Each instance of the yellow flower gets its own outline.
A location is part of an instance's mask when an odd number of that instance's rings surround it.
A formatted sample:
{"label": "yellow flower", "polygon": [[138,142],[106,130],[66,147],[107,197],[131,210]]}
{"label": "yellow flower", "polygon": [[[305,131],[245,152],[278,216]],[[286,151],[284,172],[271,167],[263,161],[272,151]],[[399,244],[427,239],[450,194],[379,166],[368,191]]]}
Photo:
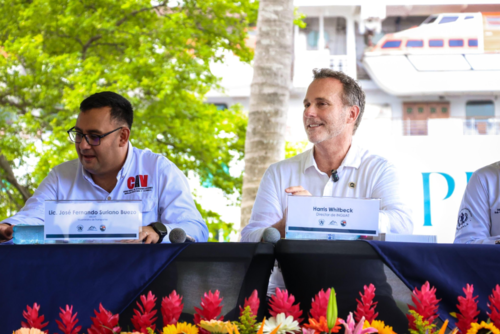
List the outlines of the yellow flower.
{"label": "yellow flower", "polygon": [[472,322],[471,327],[467,332],[467,334],[476,334],[482,329],[487,329],[493,334],[500,334],[500,330],[499,329],[495,327],[493,323],[489,323],[489,324],[483,321],[479,324],[477,323],[473,323]]}
{"label": "yellow flower", "polygon": [[201,320],[199,326],[204,329],[210,332],[211,333],[217,333],[224,334],[228,333],[228,324],[230,324],[230,322],[226,322],[215,320],[205,321],[207,320]]}
{"label": "yellow flower", "polygon": [[367,323],[369,322],[365,320],[363,327],[364,328],[366,328],[370,327],[375,328],[378,332],[380,334],[396,334],[391,326],[386,326],[384,322],[383,321],[375,320],[374,319],[371,323]]}
{"label": "yellow flower", "polygon": [[228,333],[229,334],[240,334],[238,328],[238,326],[236,324],[230,323],[227,325]]}
{"label": "yellow flower", "polygon": [[119,332],[122,334],[142,334],[139,332]]}
{"label": "yellow flower", "polygon": [[181,323],[177,323],[176,325],[167,325],[167,326],[163,328],[163,334],[198,334],[198,328],[194,325],[189,324],[185,322]]}
{"label": "yellow flower", "polygon": [[21,328],[12,333],[15,334],[43,334],[43,332],[38,329],[34,328]]}

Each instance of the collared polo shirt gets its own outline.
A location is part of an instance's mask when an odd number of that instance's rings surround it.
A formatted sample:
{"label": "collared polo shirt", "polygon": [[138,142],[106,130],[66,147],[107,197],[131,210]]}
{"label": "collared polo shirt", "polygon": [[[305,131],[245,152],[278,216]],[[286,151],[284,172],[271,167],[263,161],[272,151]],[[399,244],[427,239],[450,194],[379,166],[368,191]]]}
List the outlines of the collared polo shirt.
{"label": "collared polo shirt", "polygon": [[458,216],[455,239],[454,243],[490,244],[494,244],[496,240],[500,240],[500,162],[496,162],[474,172],[467,185],[461,204]]}
{"label": "collared polo shirt", "polygon": [[[78,159],[66,162],[55,167],[37,188],[33,196],[29,198],[24,207],[15,215],[2,222],[12,224],[44,225],[45,213],[45,200],[142,200],[143,227],[157,221],[164,223],[169,231],[177,227],[181,228],[198,242],[207,241],[208,237],[208,229],[194,203],[186,177],[171,161],[159,154],[155,154],[149,150],[141,150],[133,147],[129,141],[127,157],[122,169],[117,173],[117,183],[115,187],[110,193],[94,183],[91,175],[83,167]],[[167,237],[163,242],[169,242]]]}
{"label": "collared polo shirt", "polygon": [[[352,198],[377,198],[381,200],[381,207],[379,215],[379,227],[381,232],[391,233],[412,234],[413,228],[411,209],[404,202],[400,195],[399,180],[396,168],[383,157],[376,155],[352,142],[349,150],[337,171],[339,179],[336,183],[325,173],[319,170],[315,161],[312,148],[296,156],[271,165],[265,173],[261,181],[253,208],[249,224],[243,228],[241,241],[250,242],[259,242],[265,229],[281,220],[287,207],[287,194],[284,189],[293,186],[301,186],[315,196],[328,196]],[[282,276],[274,270],[270,283],[269,293],[274,293],[275,287],[284,287]]]}

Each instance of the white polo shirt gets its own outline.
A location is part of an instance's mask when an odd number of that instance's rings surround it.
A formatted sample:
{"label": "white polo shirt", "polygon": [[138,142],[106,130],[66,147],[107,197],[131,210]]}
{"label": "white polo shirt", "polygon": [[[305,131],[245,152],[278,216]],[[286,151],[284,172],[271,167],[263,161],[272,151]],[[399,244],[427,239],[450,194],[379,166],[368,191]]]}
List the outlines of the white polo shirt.
{"label": "white polo shirt", "polygon": [[[338,169],[339,180],[335,182],[325,173],[319,170],[315,161],[312,149],[289,159],[277,163],[270,166],[262,178],[253,208],[249,224],[243,228],[241,241],[250,242],[259,242],[265,229],[281,220],[287,206],[287,195],[285,189],[292,186],[301,186],[315,196],[328,196],[354,198],[381,198],[381,207],[379,218],[381,232],[393,233],[412,234],[413,228],[411,209],[403,201],[400,195],[398,176],[395,167],[384,158],[371,153],[367,150],[360,147],[353,142],[346,156]],[[284,284],[281,274],[274,270],[270,283],[268,293],[273,294],[276,287],[284,288]],[[354,183],[354,188],[350,187],[350,183]]]}
{"label": "white polo shirt", "polygon": [[459,211],[455,239],[454,243],[494,244],[496,240],[500,240],[500,162],[496,162],[474,172],[469,181],[465,191]]}
{"label": "white polo shirt", "polygon": [[[173,163],[166,158],[149,150],[141,150],[133,147],[129,141],[127,157],[122,169],[117,173],[117,183],[115,187],[110,193],[95,184],[91,176],[82,166],[78,159],[66,162],[55,167],[41,183],[34,194],[17,214],[2,222],[14,225],[19,224],[40,225],[44,224],[45,212],[44,208],[46,200],[142,200],[143,206],[143,227],[157,221],[164,223],[169,231],[177,227],[181,228],[198,242],[208,241],[208,229],[193,201],[186,177]],[[169,242],[167,237],[163,242]]]}

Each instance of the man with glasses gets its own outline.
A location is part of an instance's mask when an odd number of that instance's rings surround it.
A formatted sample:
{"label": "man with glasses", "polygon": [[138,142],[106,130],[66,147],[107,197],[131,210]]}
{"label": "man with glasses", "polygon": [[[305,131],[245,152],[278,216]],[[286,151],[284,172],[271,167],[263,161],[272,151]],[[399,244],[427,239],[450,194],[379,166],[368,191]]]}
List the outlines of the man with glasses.
{"label": "man with glasses", "polygon": [[129,140],[133,119],[133,110],[130,102],[120,95],[112,92],[102,92],[91,95],[82,102],[76,125],[68,131],[69,139],[75,143],[78,159],[66,162],[55,167],[43,181],[21,211],[0,223],[0,241],[12,238],[12,225],[20,224],[43,225],[45,213],[44,206],[46,200],[142,200],[143,227],[139,237],[139,242],[150,243],[166,242],[164,238],[171,229],[178,227],[183,229],[189,237],[197,241],[208,241],[208,229],[193,201],[186,177],[182,173],[174,164],[161,155],[132,147]]}

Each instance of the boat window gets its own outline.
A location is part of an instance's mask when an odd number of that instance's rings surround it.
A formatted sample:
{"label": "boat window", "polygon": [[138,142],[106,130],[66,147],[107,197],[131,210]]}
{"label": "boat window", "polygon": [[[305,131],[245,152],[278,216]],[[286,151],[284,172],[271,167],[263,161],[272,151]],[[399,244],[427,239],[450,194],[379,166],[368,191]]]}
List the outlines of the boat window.
{"label": "boat window", "polygon": [[436,108],[435,107],[431,107],[430,110],[431,113],[436,113]]}
{"label": "boat window", "polygon": [[382,48],[399,48],[401,44],[401,41],[399,40],[389,40],[391,41],[387,41],[383,44]]}
{"label": "boat window", "polygon": [[435,22],[438,17],[439,16],[429,16],[422,24],[422,25],[426,24],[430,24],[434,22]]}
{"label": "boat window", "polygon": [[477,47],[478,45],[478,40],[476,39],[469,39],[468,42],[468,46],[471,47]]}
{"label": "boat window", "polygon": [[408,40],[406,44],[406,47],[423,47],[423,40]]}
{"label": "boat window", "polygon": [[473,16],[467,16],[466,15],[465,20],[472,19],[475,17]]}
{"label": "boat window", "polygon": [[412,112],[412,108],[410,107],[408,107],[406,111],[408,113],[406,114],[411,114]]}
{"label": "boat window", "polygon": [[444,46],[443,40],[429,40],[429,47],[443,47],[443,44]]}
{"label": "boat window", "polygon": [[464,43],[462,39],[450,39],[449,42],[449,46],[452,47],[463,47],[464,45]]}
{"label": "boat window", "polygon": [[442,107],[441,110],[442,113],[447,113],[448,112],[448,108],[446,107]]}
{"label": "boat window", "polygon": [[439,23],[440,24],[448,23],[457,21],[458,17],[459,16],[446,16],[442,18]]}
{"label": "boat window", "polygon": [[419,107],[418,109],[418,113],[423,113],[424,109],[423,107]]}

